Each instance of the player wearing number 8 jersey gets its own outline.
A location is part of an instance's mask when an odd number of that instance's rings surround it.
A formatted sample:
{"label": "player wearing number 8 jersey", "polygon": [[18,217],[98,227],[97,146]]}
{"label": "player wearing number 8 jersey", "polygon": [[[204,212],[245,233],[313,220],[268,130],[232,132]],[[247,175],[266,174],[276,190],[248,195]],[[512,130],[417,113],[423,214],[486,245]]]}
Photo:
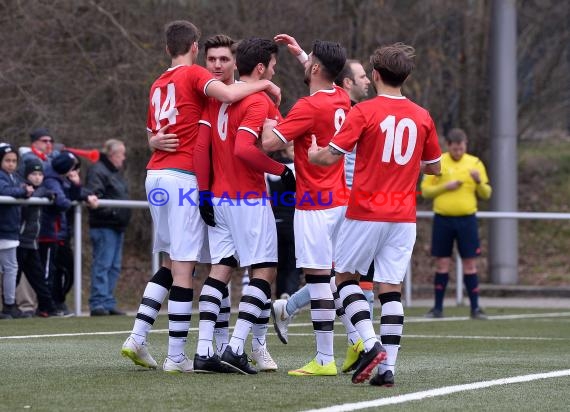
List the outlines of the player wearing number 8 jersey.
{"label": "player wearing number 8 jersey", "polygon": [[315,135],[322,145],[327,145],[331,137],[340,127],[350,109],[350,98],[346,92],[332,83],[345,64],[346,54],[340,44],[316,40],[305,68],[305,82],[310,86],[310,95],[299,100],[293,107],[284,121],[278,123],[266,121],[263,133],[263,147],[267,150],[277,150],[284,147],[290,141],[294,141],[295,168],[297,180],[294,224],[296,265],[303,269],[311,298],[311,313],[316,339],[316,357],[300,369],[290,371],[289,375],[336,375],[337,371],[334,359],[333,342],[333,327],[335,312],[333,297],[329,282],[333,259],[333,250],[339,225],[344,215],[347,197],[341,194],[347,191],[343,164],[328,168],[310,165],[307,156],[307,151],[311,143],[311,136]]}
{"label": "player wearing number 8 jersey", "polygon": [[[191,304],[193,296],[192,275],[196,262],[208,258],[204,242],[206,231],[197,207],[192,207],[198,200],[196,179],[194,175],[193,151],[198,131],[198,121],[208,96],[228,103],[236,101],[258,91],[267,90],[279,98],[280,91],[274,84],[266,80],[240,85],[227,85],[217,80],[206,70],[194,64],[198,55],[199,30],[189,21],[175,21],[165,25],[166,49],[171,58],[171,67],[156,80],[151,87],[147,123],[149,144],[154,151],[148,164],[145,184],[155,231],[154,252],[165,252],[168,258],[146,286],[131,335],[123,344],[122,354],[141,366],[154,368],[158,365],[146,350],[146,339],[166,295],[170,292],[168,304],[169,318],[169,336],[168,355],[162,367],[166,372],[189,372],[193,367],[184,352],[191,316]],[[166,145],[161,136],[166,128],[178,138],[179,146]],[[187,196],[192,200],[187,202],[181,195]]]}
{"label": "player wearing number 8 jersey", "polygon": [[371,58],[373,82],[378,93],[376,98],[356,105],[349,114],[339,133],[333,137],[327,149],[319,149],[314,143],[309,152],[310,162],[322,165],[333,165],[357,145],[353,187],[346,216],[341,226],[335,255],[337,286],[346,312],[351,318],[364,342],[365,348],[378,344],[369,313],[369,308],[356,279],[358,274],[365,274],[368,270],[370,256],[374,256],[374,281],[380,284],[380,299],[382,306],[380,337],[388,355],[370,384],[392,386],[394,381],[393,374],[403,327],[404,312],[401,302],[401,286],[415,241],[415,189],[422,161],[424,165],[424,173],[439,174],[441,153],[434,124],[428,112],[401,95],[401,87],[414,66],[414,48],[400,43],[376,49]]}

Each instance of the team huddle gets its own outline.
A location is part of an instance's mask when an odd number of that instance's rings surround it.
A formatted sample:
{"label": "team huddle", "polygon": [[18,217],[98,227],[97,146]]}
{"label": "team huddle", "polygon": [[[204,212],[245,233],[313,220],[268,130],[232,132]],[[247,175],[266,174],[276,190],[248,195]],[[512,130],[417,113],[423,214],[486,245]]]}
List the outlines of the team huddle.
{"label": "team huddle", "polygon": [[[345,51],[339,43],[316,40],[308,56],[291,36],[283,34],[271,39],[249,38],[236,43],[226,35],[215,35],[204,41],[206,68],[197,65],[199,30],[188,21],[175,21],[166,25],[166,47],[173,64],[151,86],[147,125],[149,144],[153,153],[147,166],[146,193],[160,188],[170,194],[186,193],[198,207],[175,202],[150,206],[155,232],[154,252],[164,252],[166,258],[145,288],[131,335],[126,339],[121,352],[139,366],[156,369],[157,364],[148,351],[146,340],[163,302],[168,294],[169,340],[164,372],[230,373],[254,374],[279,368],[267,350],[266,335],[272,311],[279,338],[287,344],[287,321],[291,316],[284,305],[271,305],[271,285],[275,281],[278,258],[276,224],[271,205],[257,197],[266,191],[265,174],[279,175],[286,191],[295,193],[294,233],[296,264],[304,272],[316,342],[316,355],[309,363],[288,373],[293,376],[337,376],[333,345],[335,316],[340,316],[357,356],[343,366],[342,372],[353,371],[352,382],[392,387],[404,318],[400,289],[416,238],[416,199],[392,194],[414,193],[419,173],[439,174],[441,153],[435,126],[428,112],[401,95],[401,86],[414,68],[414,49],[401,43],[381,47],[371,55],[372,82],[379,95],[352,107],[350,94],[333,82],[348,64]],[[277,62],[278,44],[284,44],[303,66],[309,95],[298,100],[285,118],[279,113],[280,89],[271,81]],[[199,323],[198,342],[193,362],[186,355],[185,346],[190,325],[193,294],[192,273],[197,262],[212,264],[199,297]],[[250,267],[251,282],[243,290],[238,316],[231,337],[228,328],[230,309],[228,283],[235,267]],[[369,303],[359,284],[359,275],[365,275],[374,263],[374,280],[379,286],[382,309],[379,341],[374,330]],[[289,146],[294,145],[294,172],[266,154]],[[352,190],[347,187],[343,157],[356,151]],[[252,352],[246,355],[244,342],[252,331]],[[239,199],[243,193],[253,194],[238,203],[223,200]],[[237,67],[239,82],[233,78]],[[319,201],[303,202],[307,197]]]}

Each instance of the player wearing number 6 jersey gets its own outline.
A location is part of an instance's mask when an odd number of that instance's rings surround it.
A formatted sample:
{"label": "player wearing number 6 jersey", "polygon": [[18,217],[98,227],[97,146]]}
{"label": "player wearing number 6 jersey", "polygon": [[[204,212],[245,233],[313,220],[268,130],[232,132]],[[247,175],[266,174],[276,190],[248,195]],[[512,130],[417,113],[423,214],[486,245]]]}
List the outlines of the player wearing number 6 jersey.
{"label": "player wearing number 6 jersey", "polygon": [[310,95],[299,100],[293,107],[284,121],[278,123],[266,121],[263,132],[263,148],[271,151],[283,148],[290,141],[294,141],[295,165],[297,181],[294,226],[297,267],[303,268],[311,299],[311,315],[316,338],[316,356],[311,362],[299,369],[288,372],[293,376],[337,375],[337,370],[334,359],[333,342],[333,326],[335,315],[333,296],[329,282],[333,259],[333,250],[339,224],[345,213],[347,196],[342,196],[347,190],[343,167],[340,163],[330,168],[309,165],[307,151],[311,143],[311,135],[315,135],[320,144],[327,145],[332,136],[340,127],[350,109],[350,98],[346,92],[332,83],[345,64],[346,54],[340,44],[316,40],[305,68],[305,82],[310,86]]}
{"label": "player wearing number 6 jersey", "polygon": [[[261,370],[276,370],[277,366],[266,349],[265,334],[269,318],[271,285],[275,278],[277,262],[277,238],[275,221],[270,203],[263,197],[266,190],[264,172],[280,175],[292,186],[290,190],[294,190],[295,181],[291,171],[284,165],[273,160],[255,146],[266,118],[280,118],[280,114],[265,93],[256,93],[232,105],[221,104],[211,99],[202,117],[196,151],[196,169],[200,194],[206,204],[200,206],[202,215],[207,224],[212,264],[210,275],[206,280],[200,296],[200,323],[198,344],[194,363],[196,372],[218,372],[223,370],[220,360],[214,352],[212,342],[214,323],[219,313],[222,291],[229,281],[233,270],[237,265],[244,267],[251,266],[252,279],[243,292],[235,328],[229,343],[221,357],[221,362],[233,370],[245,374],[255,374],[257,370],[249,366],[244,344],[251,328],[261,318],[265,319],[263,327],[254,330],[252,359],[256,362]],[[251,38],[240,42],[237,49],[236,60],[240,78],[246,82],[272,78],[278,50],[276,43],[268,39]],[[213,171],[211,184],[209,170]],[[205,365],[198,370],[197,364]],[[209,161],[210,149],[212,168]]]}
{"label": "player wearing number 6 jersey", "polygon": [[364,342],[366,349],[378,344],[369,313],[369,307],[356,279],[358,274],[366,274],[370,263],[370,256],[374,256],[374,281],[380,284],[380,299],[382,306],[380,332],[381,340],[387,352],[387,357],[370,383],[374,385],[392,386],[394,382],[394,369],[403,328],[404,311],[401,302],[401,286],[415,241],[416,225],[415,189],[420,171],[420,164],[424,163],[424,174],[439,174],[441,152],[434,123],[426,110],[401,95],[401,87],[414,66],[414,48],[400,43],[377,49],[371,57],[373,83],[378,93],[378,97],[354,106],[337,135],[332,138],[327,149],[319,149],[315,142],[309,150],[310,162],[321,165],[334,165],[357,144],[356,160],[353,186],[345,219],[341,225],[335,256],[337,286],[346,312],[353,322]]}
{"label": "player wearing number 6 jersey", "polygon": [[[166,49],[171,58],[171,67],[156,80],[151,87],[147,121],[149,144],[154,151],[148,164],[145,184],[155,231],[154,252],[164,252],[168,259],[146,286],[132,332],[123,345],[122,354],[138,365],[153,368],[157,367],[156,361],[150,356],[146,347],[146,339],[166,295],[170,292],[168,304],[169,320],[169,336],[168,355],[163,365],[165,372],[190,372],[193,364],[186,356],[184,349],[190,323],[193,293],[192,284],[192,273],[197,261],[209,259],[204,244],[206,229],[196,206],[198,199],[196,179],[194,175],[193,153],[198,133],[198,121],[209,96],[228,103],[233,102],[259,91],[267,90],[279,99],[280,89],[268,80],[250,83],[226,85],[216,79],[205,69],[195,64],[198,54],[199,30],[189,21],[175,21],[165,25]],[[166,128],[178,138],[179,145],[170,146],[160,136]]]}

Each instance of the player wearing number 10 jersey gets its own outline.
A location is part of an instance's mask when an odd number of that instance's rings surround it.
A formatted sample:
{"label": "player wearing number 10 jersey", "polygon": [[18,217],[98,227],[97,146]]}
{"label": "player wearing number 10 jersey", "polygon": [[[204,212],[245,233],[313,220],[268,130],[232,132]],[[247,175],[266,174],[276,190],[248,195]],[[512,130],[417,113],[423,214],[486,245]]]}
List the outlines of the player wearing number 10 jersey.
{"label": "player wearing number 10 jersey", "polygon": [[327,145],[332,136],[340,127],[350,109],[350,98],[344,90],[334,85],[333,81],[344,66],[347,54],[340,44],[316,40],[305,68],[305,80],[310,88],[310,95],[299,100],[293,107],[284,121],[278,124],[266,122],[263,133],[263,145],[265,150],[276,150],[282,148],[290,141],[294,141],[295,167],[297,180],[295,214],[294,218],[295,250],[297,266],[303,269],[311,300],[311,313],[316,339],[316,356],[311,362],[299,369],[288,372],[294,376],[336,375],[337,371],[334,359],[333,342],[333,326],[335,315],[334,301],[329,282],[333,259],[333,251],[336,235],[346,207],[346,196],[337,195],[347,190],[342,163],[329,168],[308,164],[307,152],[313,134],[322,145]]}
{"label": "player wearing number 10 jersey", "polygon": [[424,163],[424,174],[439,174],[441,152],[434,124],[428,112],[401,95],[401,87],[414,66],[414,49],[401,43],[376,49],[371,58],[372,78],[378,94],[376,98],[356,105],[348,115],[338,134],[331,139],[328,149],[319,149],[314,143],[309,152],[310,162],[322,165],[333,165],[357,145],[357,149],[353,188],[345,220],[341,226],[335,256],[338,290],[346,312],[355,325],[367,348],[378,343],[370,318],[368,305],[356,280],[358,274],[364,274],[368,271],[370,255],[374,256],[374,281],[380,283],[380,299],[382,306],[380,336],[388,356],[380,366],[377,374],[371,381],[372,385],[392,386],[394,382],[394,371],[403,325],[404,314],[401,302],[401,286],[415,241],[416,227],[415,189],[420,171],[420,164]]}

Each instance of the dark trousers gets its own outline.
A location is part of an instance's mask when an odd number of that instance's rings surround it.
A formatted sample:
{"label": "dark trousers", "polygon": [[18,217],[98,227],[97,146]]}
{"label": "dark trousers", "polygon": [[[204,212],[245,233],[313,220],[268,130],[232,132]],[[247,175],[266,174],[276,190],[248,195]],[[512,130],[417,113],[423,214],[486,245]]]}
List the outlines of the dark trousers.
{"label": "dark trousers", "polygon": [[38,302],[38,311],[45,312],[51,312],[55,310],[55,306],[52,296],[51,290],[48,286],[47,275],[44,270],[40,257],[39,251],[35,249],[30,249],[19,247],[17,248],[18,272],[18,282],[23,272],[37,296]]}
{"label": "dark trousers", "polygon": [[73,254],[68,241],[63,242],[41,242],[39,245],[39,251],[44,273],[48,273],[48,286],[51,290],[53,299],[57,309],[61,309],[65,303],[65,298],[67,294],[71,289],[73,285]]}
{"label": "dark trousers", "polygon": [[299,289],[300,283],[300,276],[301,272],[296,267],[295,247],[294,238],[294,233],[292,224],[280,224],[278,221],[277,225],[278,247],[278,261],[276,287],[276,297],[279,298],[283,292],[291,295]]}

